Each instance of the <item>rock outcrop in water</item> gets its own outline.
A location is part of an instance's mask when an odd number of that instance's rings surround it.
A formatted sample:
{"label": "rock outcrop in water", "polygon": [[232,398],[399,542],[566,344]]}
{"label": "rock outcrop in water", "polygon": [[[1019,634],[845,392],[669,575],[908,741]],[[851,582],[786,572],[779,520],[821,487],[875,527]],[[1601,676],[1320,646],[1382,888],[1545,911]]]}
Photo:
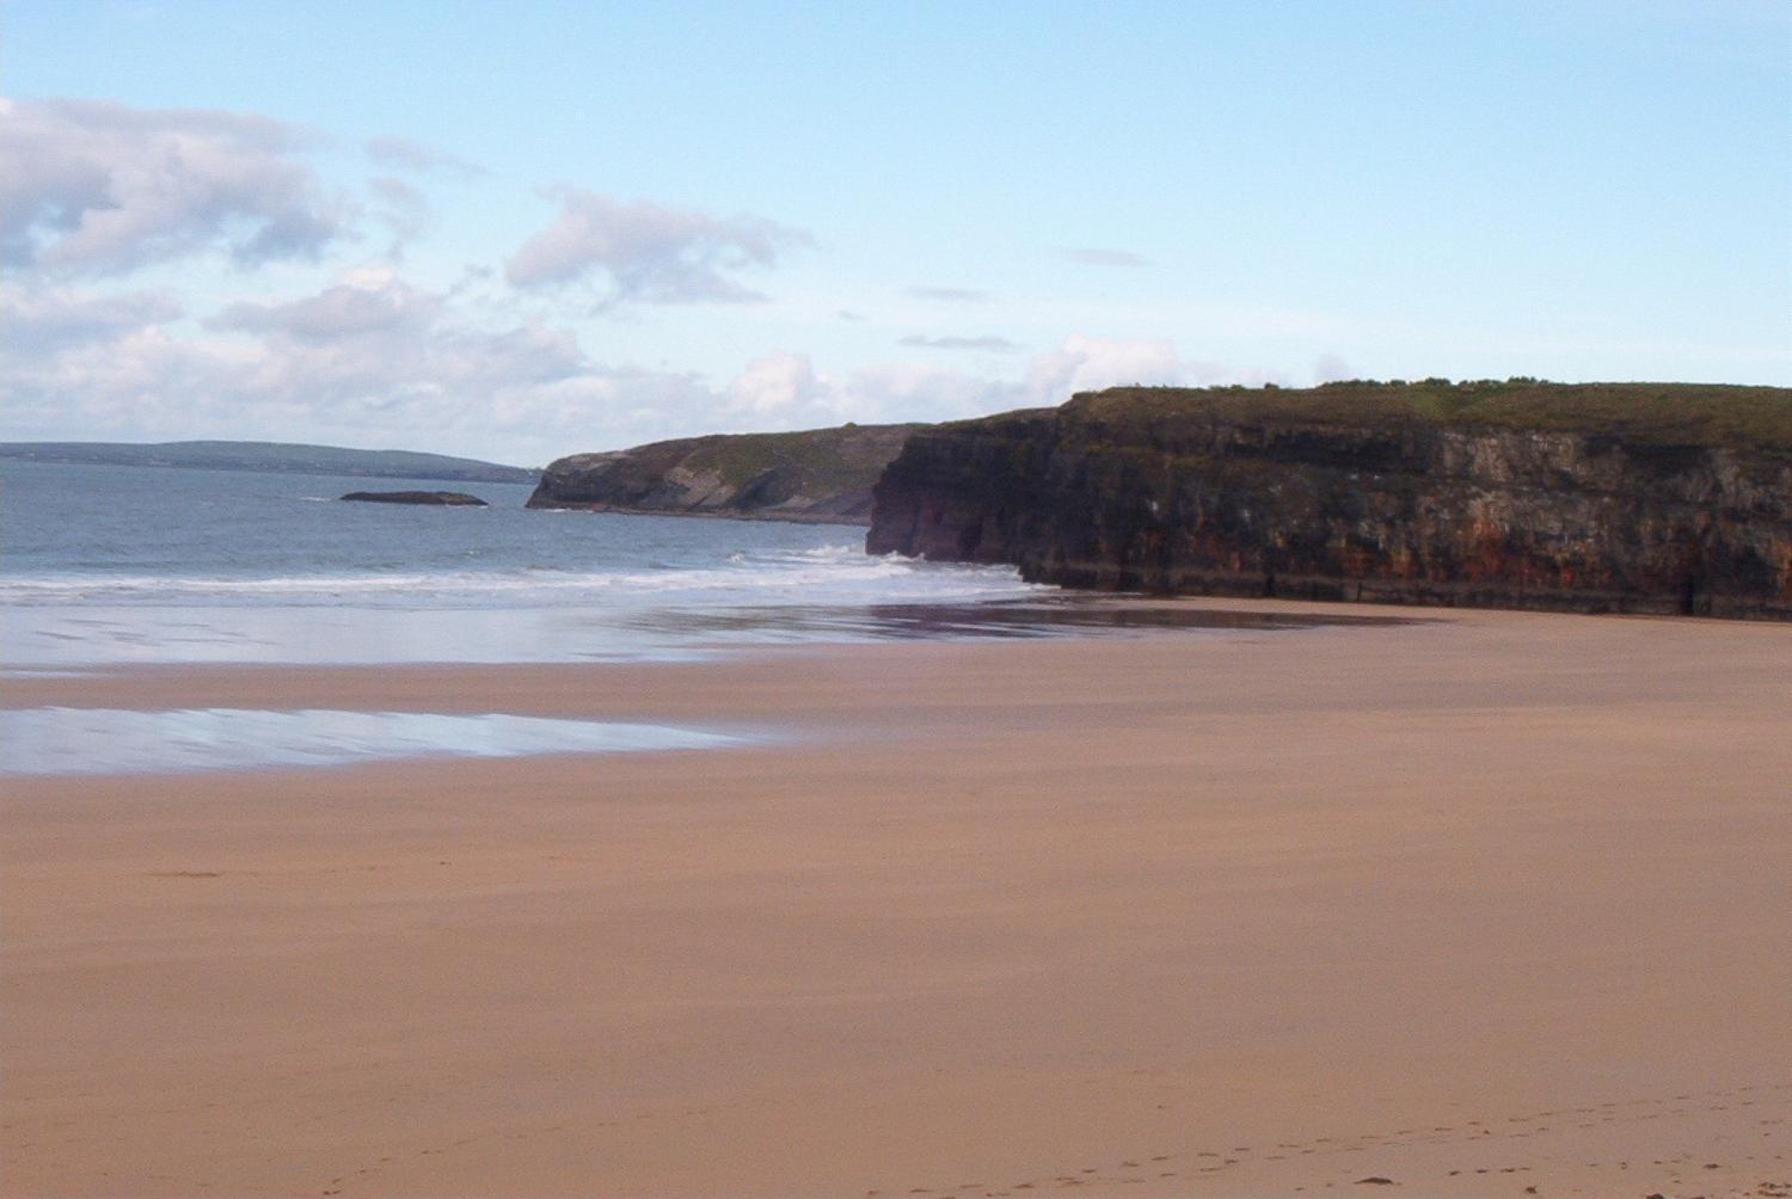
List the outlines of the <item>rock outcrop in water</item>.
{"label": "rock outcrop in water", "polygon": [[464,493],[440,491],[384,491],[378,492],[358,491],[345,494],[339,498],[344,501],[443,506],[488,506],[486,501],[476,496]]}
{"label": "rock outcrop in water", "polygon": [[528,507],[865,524],[869,520],[872,487],[918,425],[850,426],[790,433],[718,435],[661,442],[614,452],[581,454],[556,460],[546,468]]}
{"label": "rock outcrop in water", "polygon": [[1067,405],[939,426],[916,433],[879,482],[867,549],[949,560],[1015,564],[1029,580],[1105,589],[1574,610],[1792,619],[1792,389],[1676,385],[1451,384],[1440,380],[1416,384],[1337,384],[1311,390],[1125,389],[1077,395]]}

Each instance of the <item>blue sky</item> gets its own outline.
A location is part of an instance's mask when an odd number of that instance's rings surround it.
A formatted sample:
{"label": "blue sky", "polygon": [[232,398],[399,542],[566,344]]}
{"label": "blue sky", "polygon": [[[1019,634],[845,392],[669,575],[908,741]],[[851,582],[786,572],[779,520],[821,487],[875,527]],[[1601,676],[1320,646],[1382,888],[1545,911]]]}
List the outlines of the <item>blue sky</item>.
{"label": "blue sky", "polygon": [[1655,379],[1792,384],[1792,6],[1776,3],[1506,3],[970,4],[239,4],[0,0],[0,195],[9,351],[0,370],[0,438],[264,438],[432,449],[522,462],[698,432],[951,417],[1064,400],[1073,389],[1122,382],[1307,382],[1337,376]]}

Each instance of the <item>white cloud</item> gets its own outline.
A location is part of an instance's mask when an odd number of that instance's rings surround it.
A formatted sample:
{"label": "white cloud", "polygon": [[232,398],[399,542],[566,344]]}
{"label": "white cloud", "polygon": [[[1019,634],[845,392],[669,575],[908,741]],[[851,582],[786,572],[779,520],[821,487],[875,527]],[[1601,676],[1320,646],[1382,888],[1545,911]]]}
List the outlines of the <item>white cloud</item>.
{"label": "white cloud", "polygon": [[11,353],[0,359],[0,405],[10,438],[154,440],[195,437],[292,440],[438,450],[508,461],[540,463],[565,454],[703,433],[808,428],[845,422],[936,421],[1061,402],[1077,390],[1119,383],[1201,383],[1225,372],[1215,365],[1183,359],[1170,343],[1075,336],[1029,362],[1018,377],[994,377],[907,361],[882,362],[838,375],[821,370],[804,354],[783,349],[760,355],[729,380],[713,381],[692,373],[592,360],[569,328],[480,313],[453,292],[418,289],[387,265],[341,272],[332,284],[308,295],[231,302],[193,328],[170,296],[148,291],[109,295],[14,284],[0,290],[11,324]]}
{"label": "white cloud", "polygon": [[0,262],[58,277],[114,275],[152,263],[222,248],[241,266],[281,259],[316,259],[329,244],[348,235],[353,206],[327,193],[314,171],[295,157],[308,140],[296,127],[254,114],[185,109],[137,109],[113,102],[78,100],[0,101]]}
{"label": "white cloud", "polygon": [[824,394],[823,384],[816,376],[809,358],[805,355],[780,351],[752,360],[727,388],[726,395],[729,408],[733,413],[785,423],[812,405]]}
{"label": "white cloud", "polygon": [[716,408],[706,415],[711,424],[686,432],[790,430],[840,424],[850,420],[862,423],[891,423],[944,420],[1015,407],[1022,392],[1016,384],[978,376],[902,363],[877,364],[839,376],[816,371],[808,355],[778,350],[753,360],[721,390]]}
{"label": "white cloud", "polygon": [[394,136],[383,136],[369,139],[362,148],[369,159],[383,166],[428,175],[446,175],[466,179],[485,174],[481,167],[449,152],[408,139]]}
{"label": "white cloud", "polygon": [[847,384],[857,414],[850,419],[887,422],[934,422],[991,413],[1021,407],[1027,402],[1024,386],[1010,381],[909,363],[878,363],[853,372]]}
{"label": "white cloud", "polygon": [[0,310],[4,311],[8,342],[14,355],[39,355],[81,343],[110,340],[140,329],[173,321],[183,314],[180,306],[171,295],[160,292],[96,294],[49,287],[0,284]]}
{"label": "white cloud", "polygon": [[734,277],[751,269],[773,267],[785,251],[811,243],[809,234],[757,217],[722,218],[641,201],[625,202],[587,190],[567,188],[557,191],[562,210],[553,223],[524,243],[506,264],[506,276],[514,287],[533,288],[590,282],[598,286],[600,305],[757,301],[764,297]]}
{"label": "white cloud", "polygon": [[1147,385],[1200,385],[1215,382],[1227,376],[1227,368],[1217,363],[1181,358],[1170,340],[1135,340],[1100,338],[1076,334],[1068,337],[1059,349],[1034,359],[1028,371],[1027,388],[1037,403],[1058,403],[1076,392],[1137,383]]}
{"label": "white cloud", "polygon": [[[0,402],[15,437],[82,435],[113,438],[218,437],[319,440],[358,445],[438,446],[497,456],[496,439],[507,436],[517,452],[537,456],[602,429],[607,407],[639,372],[607,369],[587,359],[572,332],[531,323],[494,329],[472,324],[450,309],[442,295],[415,289],[385,270],[361,270],[314,294],[281,303],[232,303],[206,323],[204,336],[178,338],[162,327],[171,311],[146,300],[131,305],[64,297],[60,309],[43,300],[34,311],[65,314],[56,324],[86,331],[83,337],[38,337],[0,363]],[[694,390],[689,378],[667,374],[653,378],[661,398]]]}
{"label": "white cloud", "polygon": [[212,328],[260,333],[301,343],[342,343],[370,338],[384,338],[398,332],[416,333],[428,330],[442,315],[442,297],[417,291],[400,281],[391,271],[369,268],[344,275],[341,281],[315,295],[283,303],[239,302],[228,306],[206,323]]}
{"label": "white cloud", "polygon": [[431,208],[422,192],[401,179],[381,176],[368,180],[367,187],[375,198],[377,218],[394,234],[386,254],[395,260],[402,258],[406,246],[423,233],[430,223],[432,215]]}
{"label": "white cloud", "polygon": [[802,428],[854,420],[862,423],[951,420],[1025,407],[1056,406],[1078,391],[1132,383],[1194,385],[1213,382],[1234,374],[1219,364],[1182,358],[1169,341],[1094,338],[1078,334],[1068,337],[1057,350],[1033,357],[1020,380],[941,369],[905,362],[877,363],[840,376],[816,371],[807,355],[781,351],[755,360],[725,389],[720,421],[699,431]]}
{"label": "white cloud", "polygon": [[[1120,383],[1204,383],[1224,373],[1217,365],[1182,359],[1171,343],[1076,336],[998,376],[934,368],[927,353],[831,374],[802,353],[782,348],[753,358],[731,379],[591,359],[572,330],[553,323],[528,293],[566,291],[594,297],[597,307],[762,300],[747,281],[813,241],[807,233],[753,216],[727,218],[565,187],[552,192],[560,211],[504,264],[504,276],[476,265],[445,291],[414,286],[396,271],[405,247],[433,217],[417,176],[467,175],[477,169],[440,151],[389,137],[366,143],[367,157],[408,173],[368,178],[359,205],[329,191],[305,159],[312,141],[300,128],[246,112],[137,109],[107,101],[0,101],[0,261],[12,268],[0,290],[10,350],[0,361],[0,409],[9,437],[264,438],[427,448],[523,462],[702,432],[800,428],[854,421],[940,420],[1063,401],[1074,391]],[[330,284],[304,294],[207,302],[194,313],[167,291],[88,290],[94,281],[198,257],[200,269],[319,258],[358,235],[355,223],[392,232],[386,263],[338,272]],[[910,335],[899,344],[924,350],[1008,353],[1021,347],[995,334]],[[938,305],[987,302],[989,293],[956,286],[914,286],[907,294]],[[1081,260],[1121,266],[1126,251],[1071,251]],[[228,273],[214,270],[190,295],[207,296]],[[259,285],[303,276],[274,270]]]}

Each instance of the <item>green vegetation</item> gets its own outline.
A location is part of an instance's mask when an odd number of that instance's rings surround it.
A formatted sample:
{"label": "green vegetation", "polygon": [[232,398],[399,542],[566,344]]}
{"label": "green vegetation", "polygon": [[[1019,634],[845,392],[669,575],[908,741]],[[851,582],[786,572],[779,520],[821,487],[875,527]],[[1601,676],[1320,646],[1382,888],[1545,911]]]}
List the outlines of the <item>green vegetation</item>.
{"label": "green vegetation", "polygon": [[699,439],[683,465],[691,471],[716,473],[729,486],[741,486],[777,468],[802,481],[804,491],[841,491],[871,486],[907,435],[924,425],[850,426],[788,433],[721,435]]}
{"label": "green vegetation", "polygon": [[155,444],[86,442],[40,442],[0,443],[0,458],[94,465],[151,466],[345,476],[492,482],[533,483],[539,471],[451,456],[399,450],[376,451],[286,443],[219,441],[187,441]]}
{"label": "green vegetation", "polygon": [[1201,389],[1127,387],[1077,395],[1061,410],[1065,418],[1122,425],[1191,418],[1212,418],[1244,422],[1396,427],[1403,424],[1536,430],[1605,434],[1640,443],[1680,446],[1731,446],[1792,457],[1792,388],[1664,383],[1557,384],[1525,377],[1461,382],[1432,378],[1417,382],[1349,380],[1309,389],[1222,387]]}
{"label": "green vegetation", "polygon": [[551,462],[528,506],[538,508],[568,507],[641,512],[668,512],[791,520],[859,522],[870,512],[873,486],[919,425],[847,426],[785,433],[717,435],[660,442],[607,453],[577,454]]}

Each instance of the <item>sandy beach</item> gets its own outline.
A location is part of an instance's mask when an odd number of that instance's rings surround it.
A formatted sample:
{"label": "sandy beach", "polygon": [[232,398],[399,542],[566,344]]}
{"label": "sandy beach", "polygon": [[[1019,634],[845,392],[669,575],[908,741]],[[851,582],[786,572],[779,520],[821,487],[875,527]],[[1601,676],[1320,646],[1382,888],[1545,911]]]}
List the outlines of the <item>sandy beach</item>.
{"label": "sandy beach", "polygon": [[215,1196],[1268,1196],[1323,1191],[1451,1196],[1789,1195],[1792,1182],[1792,631],[1746,623],[1355,608],[1387,625],[1136,638],[803,648],[698,664],[378,668],[156,668],[91,677],[7,678],[5,706],[352,708],[661,720],[774,733],[781,739],[741,750],[378,763],[314,771],[4,780],[0,1175],[6,1195]]}

